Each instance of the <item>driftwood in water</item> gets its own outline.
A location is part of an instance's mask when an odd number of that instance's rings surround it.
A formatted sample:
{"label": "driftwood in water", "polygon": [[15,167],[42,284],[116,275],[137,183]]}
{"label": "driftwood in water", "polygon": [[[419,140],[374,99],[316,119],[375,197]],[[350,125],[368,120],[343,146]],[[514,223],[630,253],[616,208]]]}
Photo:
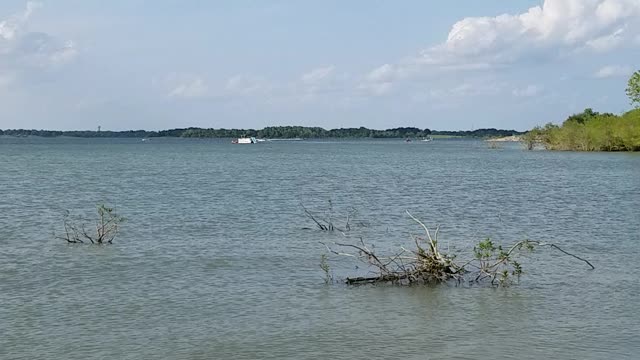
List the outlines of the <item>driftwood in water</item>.
{"label": "driftwood in water", "polygon": [[531,251],[536,247],[550,247],[586,263],[592,269],[596,269],[589,261],[566,251],[554,244],[528,240],[519,241],[507,249],[494,245],[490,239],[486,239],[478,243],[473,250],[473,258],[463,263],[455,262],[456,256],[440,252],[438,240],[439,226],[433,232],[421,221],[407,211],[407,215],[425,231],[423,236],[411,236],[415,244],[415,249],[409,250],[403,247],[399,252],[391,256],[382,257],[377,255],[364,241],[360,236],[356,244],[340,242],[335,242],[330,245],[324,244],[329,252],[336,255],[352,257],[367,264],[374,269],[373,274],[369,276],[351,277],[346,278],[345,282],[352,285],[386,283],[398,285],[427,284],[437,284],[451,281],[476,283],[489,282],[493,285],[507,286],[518,281],[522,272],[522,268],[516,257],[523,251]]}

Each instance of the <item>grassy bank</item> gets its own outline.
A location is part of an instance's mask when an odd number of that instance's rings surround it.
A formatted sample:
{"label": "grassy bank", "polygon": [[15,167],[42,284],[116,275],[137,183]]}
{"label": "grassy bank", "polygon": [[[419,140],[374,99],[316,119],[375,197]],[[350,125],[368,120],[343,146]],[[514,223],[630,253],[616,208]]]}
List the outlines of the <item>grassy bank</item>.
{"label": "grassy bank", "polygon": [[534,128],[523,137],[524,141],[530,144],[540,141],[548,150],[591,151],[640,151],[640,109],[632,110],[620,116],[608,113],[602,114],[587,108],[584,112],[570,116],[561,126],[551,124]]}

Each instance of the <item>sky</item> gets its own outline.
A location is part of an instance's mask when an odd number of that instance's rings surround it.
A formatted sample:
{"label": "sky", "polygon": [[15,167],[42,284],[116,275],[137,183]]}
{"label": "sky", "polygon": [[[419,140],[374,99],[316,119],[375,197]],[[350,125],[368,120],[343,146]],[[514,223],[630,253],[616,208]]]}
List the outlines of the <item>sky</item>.
{"label": "sky", "polygon": [[464,130],[490,127],[522,130],[550,122],[559,123],[571,114],[589,107],[601,112],[621,113],[631,108],[624,91],[628,78],[640,65],[640,0],[456,0],[351,1],[243,0],[229,1],[165,0],[69,0],[29,1],[1,0],[0,5],[0,128],[58,129],[151,130],[186,127],[247,128],[282,125],[387,128],[406,126],[444,130]]}

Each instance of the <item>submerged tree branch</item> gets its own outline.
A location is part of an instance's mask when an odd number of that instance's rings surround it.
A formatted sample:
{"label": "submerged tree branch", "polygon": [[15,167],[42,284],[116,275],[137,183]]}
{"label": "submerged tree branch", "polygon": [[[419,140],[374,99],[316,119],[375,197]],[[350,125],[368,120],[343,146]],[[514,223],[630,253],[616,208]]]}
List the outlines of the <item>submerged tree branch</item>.
{"label": "submerged tree branch", "polygon": [[[54,235],[56,238],[64,240],[70,243],[85,243],[86,240],[92,244],[111,244],[118,234],[119,226],[125,219],[116,213],[115,209],[101,204],[97,206],[98,217],[94,220],[89,220],[82,217],[74,217],[67,211],[64,216],[64,233],[61,235]],[[91,231],[87,230],[86,222],[95,222],[95,234]]]}
{"label": "submerged tree branch", "polygon": [[[439,227],[433,232],[420,220],[407,211],[407,215],[422,228],[425,234],[424,238],[410,234],[417,249],[411,250],[401,247],[399,252],[387,257],[380,257],[359,237],[359,243],[332,242],[333,247],[356,250],[351,252],[347,251],[337,251],[327,244],[323,244],[331,254],[356,258],[375,268],[374,275],[369,276],[347,277],[345,282],[350,285],[377,283],[389,283],[397,285],[426,284],[433,284],[444,283],[451,281],[473,283],[487,282],[493,286],[506,286],[518,282],[523,270],[517,259],[524,251],[532,251],[537,247],[550,247],[584,262],[592,268],[596,269],[588,260],[566,251],[554,244],[528,240],[524,240],[517,242],[504,251],[501,246],[497,246],[489,239],[482,240],[473,249],[473,258],[461,264],[455,262],[456,255],[442,253],[438,247]],[[428,246],[423,248],[421,242],[426,242]],[[407,252],[416,256],[406,256]]]}
{"label": "submerged tree branch", "polygon": [[558,246],[554,244],[550,243],[534,242],[539,246],[544,246],[553,248],[565,254],[573,257],[584,262],[591,267],[592,270],[595,270],[595,266],[592,263],[585,259],[574,254],[568,252],[564,250]]}

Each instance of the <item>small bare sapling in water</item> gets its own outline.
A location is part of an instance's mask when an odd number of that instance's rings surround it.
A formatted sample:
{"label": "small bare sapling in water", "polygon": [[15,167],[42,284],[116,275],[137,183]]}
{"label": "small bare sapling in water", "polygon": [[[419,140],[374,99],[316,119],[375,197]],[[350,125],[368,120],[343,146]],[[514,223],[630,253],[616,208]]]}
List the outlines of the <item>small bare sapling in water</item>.
{"label": "small bare sapling in water", "polygon": [[119,232],[120,224],[125,221],[124,217],[120,216],[115,209],[99,203],[96,207],[97,211],[97,217],[93,218],[88,218],[80,216],[74,216],[68,211],[65,212],[63,224],[64,228],[64,232],[54,237],[64,240],[70,243],[74,243],[107,244],[111,244]]}

